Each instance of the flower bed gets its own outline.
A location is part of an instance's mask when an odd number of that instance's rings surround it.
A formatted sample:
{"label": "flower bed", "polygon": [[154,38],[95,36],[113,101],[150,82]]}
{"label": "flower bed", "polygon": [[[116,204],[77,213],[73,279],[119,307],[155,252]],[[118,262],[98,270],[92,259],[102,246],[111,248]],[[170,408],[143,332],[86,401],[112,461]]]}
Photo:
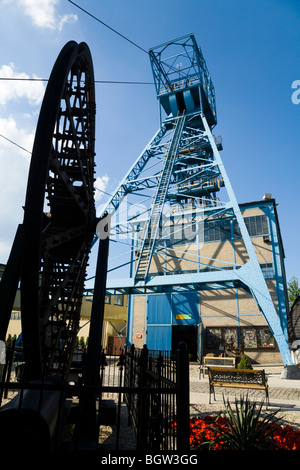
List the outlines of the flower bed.
{"label": "flower bed", "polygon": [[[226,433],[230,433],[230,424],[227,418],[223,416],[214,417],[212,416],[206,416],[202,418],[195,417],[190,420],[190,445],[192,450],[199,449],[224,450],[228,449],[223,441],[222,436]],[[296,430],[289,426],[282,426],[276,423],[270,423],[266,432],[266,436],[268,437],[265,442],[265,449],[267,450],[272,447],[278,450],[300,450],[300,430]]]}

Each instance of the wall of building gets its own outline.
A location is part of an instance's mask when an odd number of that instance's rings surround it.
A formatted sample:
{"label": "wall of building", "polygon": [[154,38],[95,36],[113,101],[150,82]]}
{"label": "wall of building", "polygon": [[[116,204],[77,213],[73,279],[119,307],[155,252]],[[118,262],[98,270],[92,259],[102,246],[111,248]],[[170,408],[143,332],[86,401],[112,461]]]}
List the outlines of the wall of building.
{"label": "wall of building", "polygon": [[147,295],[139,295],[137,296],[133,296],[133,307],[134,315],[133,320],[132,335],[131,342],[138,348],[142,348],[145,343],[146,345],[146,309]]}
{"label": "wall of building", "polygon": [[[107,347],[109,340],[109,338],[121,335],[122,337],[126,336],[128,302],[128,296],[111,295],[113,296],[107,296],[104,308],[103,340],[103,347]],[[91,296],[84,296],[82,302],[81,316],[78,333],[78,338],[83,337],[85,342],[89,336],[91,312],[92,305]],[[16,297],[13,310],[9,324],[6,337],[10,335],[18,337],[21,333],[22,329],[21,320],[20,295],[20,291],[18,291]]]}
{"label": "wall of building", "polygon": [[[204,355],[208,353],[219,354],[222,343],[231,341],[238,344],[242,341],[246,344],[245,352],[254,362],[283,362],[275,342],[270,336],[266,320],[259,310],[251,295],[243,289],[231,289],[205,290],[198,291],[194,299],[197,315],[193,314],[192,319],[181,317],[181,313],[176,317],[177,299],[172,294],[168,305],[158,300],[157,308],[162,310],[164,319],[159,322],[159,314],[154,318],[152,299],[149,306],[150,295],[138,295],[132,296],[133,307],[130,322],[129,340],[139,348],[148,343],[150,338],[153,344],[159,345],[164,349],[164,339],[172,347],[185,330],[188,338],[197,334],[197,353]],[[243,241],[238,237],[221,241],[205,241],[203,236],[198,236],[189,243],[163,249],[153,257],[150,269],[150,274],[188,273],[225,267],[229,268],[246,262],[248,258]],[[284,269],[284,254],[274,201],[262,201],[257,203],[247,204],[241,208],[244,217],[267,215],[269,223],[269,234],[251,237],[257,256],[266,276],[266,281],[276,309],[281,312],[283,324],[286,319],[286,285]],[[127,334],[127,297],[120,303],[120,297],[112,296],[106,299],[104,315],[103,340],[104,347],[108,344],[109,338]],[[89,334],[89,322],[92,304],[91,298],[84,297],[82,307],[79,335],[86,339]],[[16,297],[14,309],[7,334],[18,336],[21,331],[19,291]],[[155,334],[159,339],[153,343]]]}
{"label": "wall of building", "polygon": [[[200,318],[193,323],[197,328],[197,347],[199,355],[212,354],[219,355],[224,342],[236,348],[242,343],[247,356],[254,362],[265,363],[282,363],[281,355],[264,316],[260,311],[251,294],[240,288],[232,289],[201,290],[196,300]],[[226,239],[222,241],[204,241],[204,237],[196,238],[187,244],[179,244],[171,248],[161,249],[159,253],[154,255],[150,267],[150,275],[195,272],[220,268],[228,268],[247,262],[248,256],[242,239],[238,235],[231,239]],[[270,293],[276,310],[281,308],[281,315],[286,316],[283,295],[278,303],[279,284],[281,283],[285,292],[284,273],[276,272],[276,263],[280,263],[284,270],[284,256],[277,217],[274,216],[275,202],[271,200],[246,205],[242,210],[243,216],[248,218],[249,223],[266,224],[266,216],[268,220],[268,231],[264,228],[260,235],[252,236],[251,240],[259,262],[263,270]],[[170,321],[163,320],[154,325],[157,329],[157,338],[161,337],[161,345],[158,339],[153,343],[152,338],[153,324],[149,310],[149,300],[152,295],[133,295],[132,322],[132,334],[130,340],[137,347],[141,347],[146,344],[160,344],[161,349],[165,349],[163,344],[169,344],[171,337],[171,349],[178,326],[172,313],[173,305],[173,300],[170,301]],[[161,316],[165,319],[167,306],[163,304]],[[274,234],[274,219],[276,231]],[[231,353],[227,348],[227,355]]]}

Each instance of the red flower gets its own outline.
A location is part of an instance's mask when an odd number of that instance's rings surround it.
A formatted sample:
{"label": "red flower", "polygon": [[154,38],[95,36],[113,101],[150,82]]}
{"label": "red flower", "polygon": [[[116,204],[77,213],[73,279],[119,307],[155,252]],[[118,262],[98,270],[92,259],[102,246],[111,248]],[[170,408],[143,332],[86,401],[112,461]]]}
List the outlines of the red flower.
{"label": "red flower", "polygon": [[[191,449],[197,449],[204,445],[209,446],[213,441],[214,443],[210,449],[215,450],[225,450],[224,443],[220,438],[220,435],[218,431],[229,431],[229,426],[226,417],[218,416],[220,417],[206,416],[202,418],[194,417],[190,420],[190,441]],[[281,426],[275,423],[269,425],[268,431],[272,430],[272,439],[277,445],[277,450],[300,450],[300,430],[296,430],[289,426]]]}

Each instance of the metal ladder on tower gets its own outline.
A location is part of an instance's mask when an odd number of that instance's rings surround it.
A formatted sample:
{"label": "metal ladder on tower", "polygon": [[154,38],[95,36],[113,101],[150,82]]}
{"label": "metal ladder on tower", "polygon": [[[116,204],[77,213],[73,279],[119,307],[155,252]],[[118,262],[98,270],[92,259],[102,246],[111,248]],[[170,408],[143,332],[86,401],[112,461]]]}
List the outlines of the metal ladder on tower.
{"label": "metal ladder on tower", "polygon": [[146,278],[148,274],[157,235],[161,218],[162,210],[164,205],[175,159],[177,154],[181,136],[185,121],[185,115],[181,114],[176,120],[172,137],[167,154],[166,155],[160,178],[155,192],[152,206],[150,212],[150,216],[144,227],[141,238],[141,246],[139,256],[137,262],[135,274],[135,280],[142,280]]}

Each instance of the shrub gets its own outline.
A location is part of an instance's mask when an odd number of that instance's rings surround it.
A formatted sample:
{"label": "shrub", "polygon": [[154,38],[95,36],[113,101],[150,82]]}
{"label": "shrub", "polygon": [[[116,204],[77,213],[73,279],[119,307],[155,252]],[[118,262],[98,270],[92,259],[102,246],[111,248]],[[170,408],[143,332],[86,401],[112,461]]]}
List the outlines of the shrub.
{"label": "shrub", "polygon": [[249,360],[245,354],[242,354],[241,359],[238,365],[238,368],[241,369],[253,369],[253,368]]}
{"label": "shrub", "polygon": [[276,447],[275,442],[272,438],[273,424],[279,420],[275,416],[279,410],[268,414],[263,418],[261,418],[262,402],[259,406],[256,402],[251,403],[248,398],[241,397],[239,402],[235,399],[235,409],[232,408],[228,400],[224,401],[225,409],[223,413],[227,424],[227,429],[223,429],[218,432],[217,440],[221,439],[225,447],[231,450],[252,450],[271,449]]}

